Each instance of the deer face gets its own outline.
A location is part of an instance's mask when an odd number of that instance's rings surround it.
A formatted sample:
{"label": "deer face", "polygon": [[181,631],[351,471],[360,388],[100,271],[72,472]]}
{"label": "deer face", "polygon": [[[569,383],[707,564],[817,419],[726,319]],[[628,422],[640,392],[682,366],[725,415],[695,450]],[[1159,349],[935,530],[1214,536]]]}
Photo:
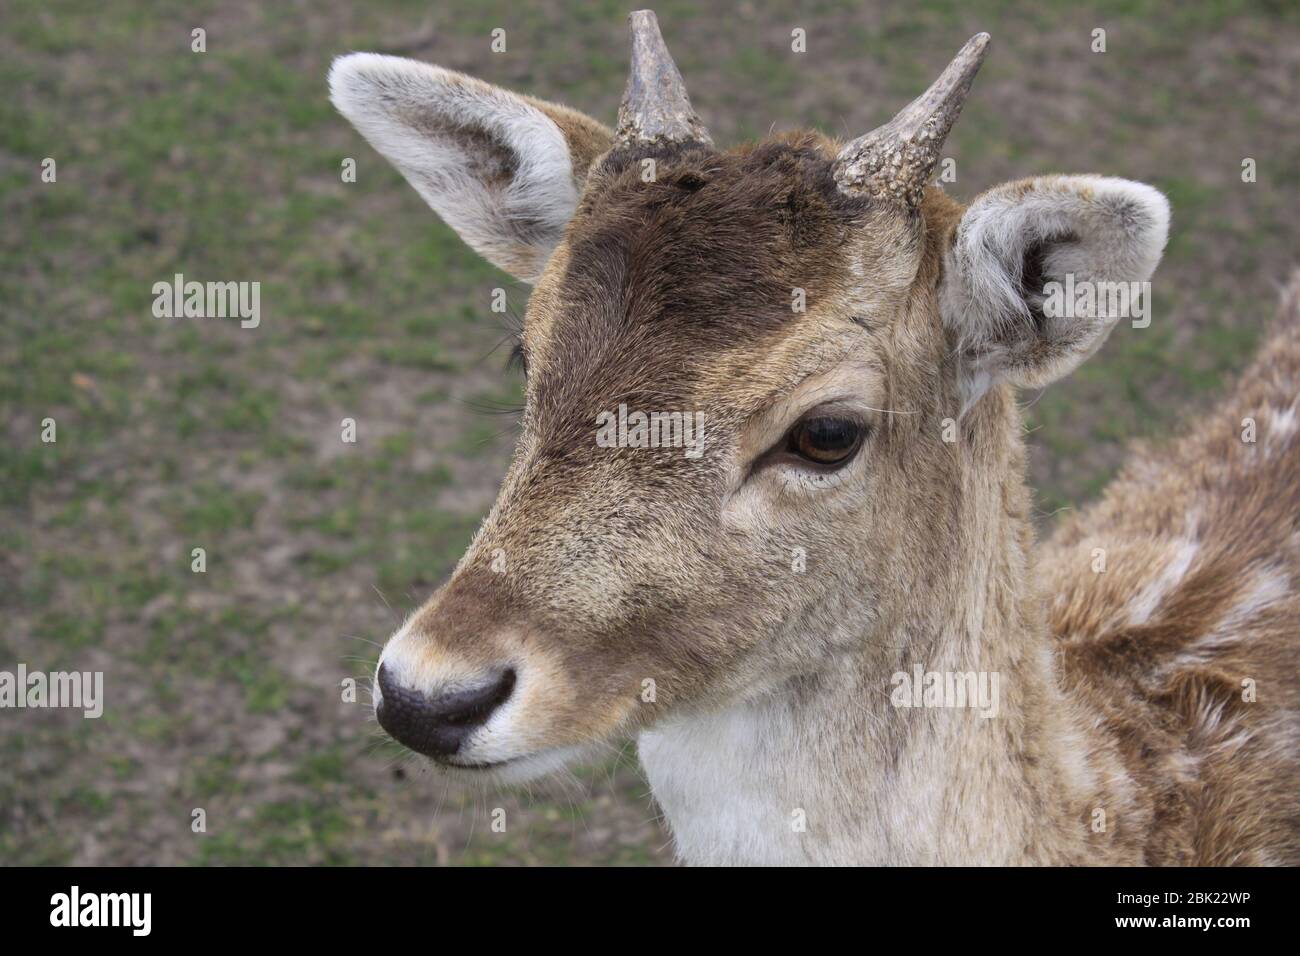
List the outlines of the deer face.
{"label": "deer face", "polygon": [[[962,492],[1016,430],[1007,385],[1044,383],[1098,348],[1111,323],[1085,319],[1054,326],[1023,279],[1072,272],[1117,278],[1149,274],[1162,247],[1168,210],[1148,186],[1092,178],[1030,181],[987,193],[966,212],[924,184],[984,49],[980,38],[892,125],[840,149],[816,133],[785,136],[728,152],[716,150],[689,105],[650,14],[633,14],[633,71],[616,136],[583,115],[411,61],[361,54],[340,59],[330,75],[334,102],[464,238],[494,262],[534,285],[520,344],[527,375],[527,399],[516,456],[495,505],[449,582],[394,635],[381,657],[376,694],[380,722],[398,739],[459,774],[513,781],[544,774],[618,734],[670,717],[778,690],[785,682],[828,668],[919,600],[967,503]],[[956,426],[985,457],[947,439]]]}

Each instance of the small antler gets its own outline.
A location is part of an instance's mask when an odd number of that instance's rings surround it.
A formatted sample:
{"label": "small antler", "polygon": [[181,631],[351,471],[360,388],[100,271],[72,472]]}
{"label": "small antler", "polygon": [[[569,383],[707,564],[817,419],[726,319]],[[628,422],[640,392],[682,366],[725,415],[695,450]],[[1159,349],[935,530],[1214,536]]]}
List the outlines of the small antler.
{"label": "small antler", "polygon": [[629,14],[631,37],[631,68],[626,90],[619,112],[615,143],[623,145],[678,143],[692,140],[711,145],[712,141],[702,122],[692,108],[681,77],[661,36],[655,13],[643,9]]}
{"label": "small antler", "polygon": [[930,88],[901,111],[887,124],[848,143],[839,153],[834,171],[836,181],[843,192],[904,204],[911,209],[918,206],[931,175],[939,160],[943,143],[959,115],[974,78],[982,63],[990,38],[987,33],[980,33],[970,39]]}

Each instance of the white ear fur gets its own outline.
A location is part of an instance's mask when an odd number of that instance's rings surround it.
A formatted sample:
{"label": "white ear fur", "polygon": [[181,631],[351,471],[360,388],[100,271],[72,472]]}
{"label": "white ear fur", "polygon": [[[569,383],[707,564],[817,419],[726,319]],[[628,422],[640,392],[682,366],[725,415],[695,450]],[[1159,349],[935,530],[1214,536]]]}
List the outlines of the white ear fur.
{"label": "white ear fur", "polygon": [[580,195],[567,141],[558,125],[526,98],[459,73],[407,59],[370,53],[355,53],[335,59],[329,74],[330,100],[380,153],[389,159],[434,210],[475,250],[519,279],[536,281],[575,209]]}
{"label": "white ear fur", "polygon": [[[1122,179],[1093,176],[1047,176],[1003,185],[980,195],[964,213],[946,259],[940,301],[943,318],[957,342],[967,403],[972,403],[995,381],[1004,380],[1021,387],[1040,387],[1065,375],[1100,348],[1119,316],[1099,309],[1090,314],[1064,316],[1044,307],[1048,297],[1042,285],[1052,282],[1097,283],[1145,283],[1160,260],[1166,240],[1170,215],[1167,199],[1151,186]],[[1026,274],[1027,260],[1034,274]]]}

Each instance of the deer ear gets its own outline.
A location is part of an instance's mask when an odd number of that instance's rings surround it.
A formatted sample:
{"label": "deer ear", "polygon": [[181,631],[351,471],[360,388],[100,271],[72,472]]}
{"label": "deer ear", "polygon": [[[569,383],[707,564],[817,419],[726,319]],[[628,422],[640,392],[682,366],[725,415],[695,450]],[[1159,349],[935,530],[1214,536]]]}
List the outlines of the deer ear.
{"label": "deer ear", "polygon": [[335,59],[328,78],[332,103],[402,174],[433,209],[475,250],[515,277],[531,283],[537,279],[575,209],[590,162],[608,148],[613,134],[593,119],[571,109],[516,94],[465,75],[412,60],[376,54],[356,53]]}
{"label": "deer ear", "polygon": [[1170,214],[1167,199],[1152,187],[1127,180],[1089,176],[1049,176],[1007,184],[980,195],[962,215],[947,255],[940,293],[942,318],[957,346],[962,387],[968,406],[995,382],[1006,381],[1021,387],[1041,387],[1065,375],[1098,350],[1119,317],[1150,304],[1143,285],[1157,266],[1166,240]]}

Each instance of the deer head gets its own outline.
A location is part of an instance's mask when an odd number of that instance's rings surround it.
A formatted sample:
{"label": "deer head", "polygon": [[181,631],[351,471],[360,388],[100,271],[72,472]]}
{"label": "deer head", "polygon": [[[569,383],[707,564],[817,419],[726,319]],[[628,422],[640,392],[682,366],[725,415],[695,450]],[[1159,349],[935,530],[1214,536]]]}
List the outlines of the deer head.
{"label": "deer head", "polygon": [[[615,133],[581,113],[411,60],[361,53],[337,59],[329,76],[333,103],[474,249],[533,288],[522,331],[528,395],[517,451],[496,503],[449,581],[388,641],[376,677],[380,724],[457,775],[517,782],[554,769],[613,736],[782,689],[835,668],[919,616],[953,612],[970,530],[1004,518],[1023,479],[1014,389],[1050,383],[1100,348],[1114,321],[1046,314],[1043,285],[1052,279],[1145,281],[1164,244],[1169,212],[1162,195],[1145,185],[1100,177],[1043,177],[997,187],[963,209],[929,182],[987,47],[987,35],[974,37],[930,89],[881,128],[841,147],[818,133],[785,134],[727,151],[716,149],[690,102],[651,12],[632,13],[632,71]],[[639,412],[683,439],[640,448]]]}

